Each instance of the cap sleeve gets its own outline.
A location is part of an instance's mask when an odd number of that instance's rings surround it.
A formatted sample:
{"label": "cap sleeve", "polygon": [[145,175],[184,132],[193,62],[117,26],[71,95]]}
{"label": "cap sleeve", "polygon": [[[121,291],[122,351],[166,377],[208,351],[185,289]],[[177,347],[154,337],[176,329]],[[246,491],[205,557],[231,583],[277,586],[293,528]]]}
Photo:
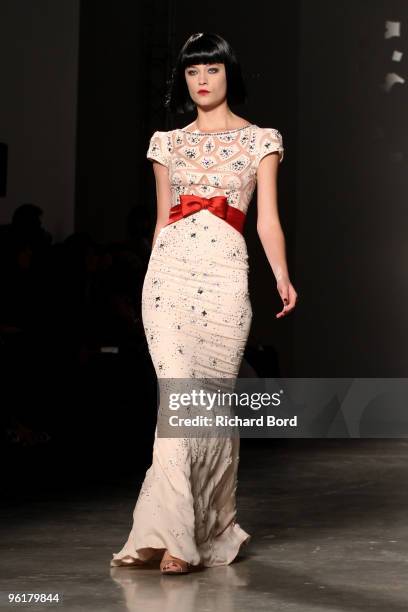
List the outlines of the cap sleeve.
{"label": "cap sleeve", "polygon": [[156,161],[166,166],[169,166],[169,153],[166,148],[165,137],[166,139],[166,132],[155,131],[150,140],[148,150],[146,155],[147,159],[152,161]]}
{"label": "cap sleeve", "polygon": [[259,163],[265,156],[278,150],[279,156],[279,163],[282,162],[284,154],[283,139],[281,133],[277,129],[271,128],[262,128],[258,145],[257,149],[256,162],[256,167],[258,167]]}

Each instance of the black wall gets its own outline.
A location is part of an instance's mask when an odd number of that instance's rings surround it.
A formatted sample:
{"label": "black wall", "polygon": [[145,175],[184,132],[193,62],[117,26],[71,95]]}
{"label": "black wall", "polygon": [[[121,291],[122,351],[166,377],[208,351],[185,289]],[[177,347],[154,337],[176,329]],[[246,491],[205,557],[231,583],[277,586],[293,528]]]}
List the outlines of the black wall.
{"label": "black wall", "polygon": [[[301,30],[299,64],[299,113],[296,181],[298,185],[296,228],[296,262],[294,273],[301,299],[294,321],[294,345],[295,371],[304,376],[405,376],[407,371],[407,343],[406,304],[408,289],[405,271],[408,179],[406,168],[407,150],[406,84],[396,86],[387,93],[383,88],[387,73],[395,72],[407,79],[407,45],[408,5],[404,2],[326,2],[318,0],[302,0],[300,17]],[[385,25],[388,20],[401,21],[401,37],[385,38]],[[404,52],[401,62],[392,61],[393,49]]]}
{"label": "black wall", "polygon": [[[407,329],[404,312],[408,289],[404,271],[407,191],[405,94],[406,84],[397,85],[387,93],[382,86],[389,71],[407,78],[405,50],[408,7],[404,2],[303,0],[283,2],[218,2],[215,10],[195,10],[191,2],[112,3],[82,2],[81,19],[76,229],[91,229],[98,239],[123,238],[125,215],[133,205],[147,205],[156,213],[151,164],[144,158],[152,130],[184,126],[193,116],[166,118],[160,105],[169,68],[183,42],[193,31],[216,31],[231,42],[241,61],[250,94],[247,106],[233,110],[259,126],[279,128],[284,138],[285,158],[279,169],[279,208],[285,234],[291,278],[300,297],[295,313],[283,320],[274,319],[281,305],[273,276],[256,233],[256,196],[250,208],[246,231],[251,267],[251,296],[254,314],[250,343],[274,345],[285,376],[404,376]],[[385,39],[385,21],[402,21],[401,38]],[[404,52],[400,62],[391,61],[394,48]]]}

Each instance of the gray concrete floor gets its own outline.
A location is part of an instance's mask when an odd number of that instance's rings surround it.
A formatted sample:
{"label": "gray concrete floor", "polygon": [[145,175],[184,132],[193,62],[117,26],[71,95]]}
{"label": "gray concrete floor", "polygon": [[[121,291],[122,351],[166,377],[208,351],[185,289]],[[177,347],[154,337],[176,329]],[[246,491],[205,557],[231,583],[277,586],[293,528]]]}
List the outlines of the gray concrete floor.
{"label": "gray concrete floor", "polygon": [[[263,445],[242,447],[238,497],[238,521],[253,537],[241,557],[228,566],[207,569],[182,576],[161,576],[157,568],[109,568],[112,551],[118,551],[127,536],[139,484],[131,483],[95,487],[88,492],[16,504],[8,503],[2,512],[1,563],[1,609],[49,610],[179,612],[274,610],[281,612],[406,612],[408,608],[408,488],[408,441],[402,439],[374,440],[300,440],[268,449]],[[7,592],[62,593],[61,604],[13,606],[6,603]],[[120,473],[120,457],[113,457]]]}

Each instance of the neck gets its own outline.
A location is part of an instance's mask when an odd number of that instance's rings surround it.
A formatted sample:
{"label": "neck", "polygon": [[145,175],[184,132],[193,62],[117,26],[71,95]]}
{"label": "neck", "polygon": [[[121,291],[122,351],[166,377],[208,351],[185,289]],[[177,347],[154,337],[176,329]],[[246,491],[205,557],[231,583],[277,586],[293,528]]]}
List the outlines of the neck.
{"label": "neck", "polygon": [[200,131],[220,131],[236,128],[237,119],[236,115],[231,112],[225,101],[224,103],[213,108],[202,108],[197,105],[197,117],[195,121],[194,129],[198,129]]}

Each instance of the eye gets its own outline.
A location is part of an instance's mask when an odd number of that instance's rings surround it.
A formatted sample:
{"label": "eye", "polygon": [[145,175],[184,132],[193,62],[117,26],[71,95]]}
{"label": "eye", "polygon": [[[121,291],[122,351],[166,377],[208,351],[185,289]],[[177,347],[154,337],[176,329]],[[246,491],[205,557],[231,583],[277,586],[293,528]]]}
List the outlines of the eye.
{"label": "eye", "polygon": [[[188,69],[190,70],[187,70],[187,74],[190,76],[196,73],[196,70],[192,69]],[[208,69],[210,73],[210,71],[214,71],[214,73],[216,73],[220,70],[216,67],[212,67]]]}

